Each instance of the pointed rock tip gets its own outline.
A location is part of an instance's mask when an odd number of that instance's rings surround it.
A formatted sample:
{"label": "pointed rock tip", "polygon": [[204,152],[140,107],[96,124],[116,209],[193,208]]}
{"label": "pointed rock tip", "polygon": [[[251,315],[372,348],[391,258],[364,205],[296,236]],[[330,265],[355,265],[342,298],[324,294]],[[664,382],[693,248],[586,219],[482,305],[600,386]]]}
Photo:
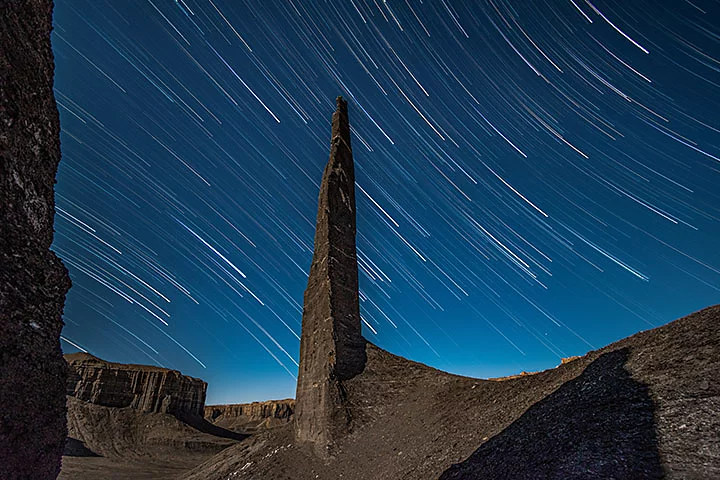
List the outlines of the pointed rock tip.
{"label": "pointed rock tip", "polygon": [[337,110],[340,111],[347,111],[347,101],[342,98],[344,97],[340,96],[339,95],[336,99]]}

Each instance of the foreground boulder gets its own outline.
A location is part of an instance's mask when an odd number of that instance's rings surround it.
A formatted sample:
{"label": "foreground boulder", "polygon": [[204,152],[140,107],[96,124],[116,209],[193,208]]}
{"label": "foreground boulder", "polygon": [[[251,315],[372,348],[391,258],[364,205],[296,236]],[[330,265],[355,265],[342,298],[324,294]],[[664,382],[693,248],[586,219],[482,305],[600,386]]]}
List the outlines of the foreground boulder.
{"label": "foreground boulder", "polygon": [[54,202],[54,182],[60,156],[59,118],[52,90],[54,69],[50,38],[52,23],[52,2],[48,0],[0,1],[0,332],[0,478],[54,479],[57,475],[66,434],[65,413],[65,383],[66,369],[59,344],[65,295],[71,284],[62,262],[49,250],[53,240]]}

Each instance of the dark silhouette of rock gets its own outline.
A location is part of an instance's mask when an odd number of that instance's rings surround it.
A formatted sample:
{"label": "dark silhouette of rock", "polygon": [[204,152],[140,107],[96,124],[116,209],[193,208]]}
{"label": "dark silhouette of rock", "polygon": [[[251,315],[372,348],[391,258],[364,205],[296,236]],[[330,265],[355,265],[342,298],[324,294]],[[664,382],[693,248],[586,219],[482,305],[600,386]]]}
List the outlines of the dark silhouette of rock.
{"label": "dark silhouette of rock", "polygon": [[67,395],[75,397],[81,400],[99,405],[118,408],[129,407],[142,412],[166,413],[180,416],[188,414],[203,417],[207,383],[199,379],[182,375],[179,371],[151,366],[114,363],[105,361],[86,353],[65,354],[70,369],[67,381]]}
{"label": "dark silhouette of rock", "polygon": [[99,455],[88,448],[85,443],[72,437],[67,437],[63,454],[63,456],[80,457],[98,457]]}
{"label": "dark silhouette of rock", "polygon": [[647,386],[633,379],[624,366],[629,356],[628,348],[621,348],[601,355],[588,366],[581,375],[563,385],[547,397],[532,406],[506,429],[486,442],[465,461],[450,468],[441,476],[439,480],[460,480],[510,478],[519,480],[585,478],[640,479],[662,479],[663,473],[659,456],[655,420],[655,406]]}
{"label": "dark silhouette of rock", "polygon": [[286,399],[242,404],[205,406],[205,419],[214,424],[229,430],[242,433],[251,433],[258,430],[280,426],[292,421],[295,408],[295,399]]}
{"label": "dark silhouette of rock", "polygon": [[[314,258],[305,298],[295,425],[263,431],[220,453],[184,476],[185,480],[244,479],[271,478],[275,480],[336,479],[354,480],[381,479],[480,478],[491,480],[502,478],[720,478],[720,417],[717,413],[720,391],[720,306],[711,307],[653,330],[640,333],[546,371],[490,380],[455,376],[391,354],[362,339],[356,314],[357,290],[354,238],[354,206],[346,189],[352,182],[341,177],[351,163],[350,151],[342,152],[342,137],[334,132],[347,131],[344,102],[340,102],[333,118],[332,156],[322,180]],[[331,248],[337,240],[345,247],[342,259]],[[352,272],[351,279],[335,285],[342,272]],[[336,316],[338,304],[346,316]]]}
{"label": "dark silhouette of rock", "polygon": [[350,139],[347,102],[337,97],[337,110],[333,113],[330,157],[323,174],[320,190],[313,259],[304,298],[299,373],[296,396],[295,429],[297,440],[314,444],[319,453],[326,454],[338,438],[350,431],[352,416],[348,408],[344,382],[362,372],[366,362],[365,341],[362,336],[358,294],[358,276],[355,237],[356,233],[354,181],[354,168]]}
{"label": "dark silhouette of rock", "polygon": [[57,477],[66,434],[65,411],[65,387],[66,367],[59,344],[65,295],[70,286],[70,280],[60,260],[49,250],[53,239],[55,177],[60,157],[59,118],[52,90],[54,67],[50,38],[52,23],[52,2],[48,0],[0,1],[0,332],[0,478],[24,479],[48,479]]}

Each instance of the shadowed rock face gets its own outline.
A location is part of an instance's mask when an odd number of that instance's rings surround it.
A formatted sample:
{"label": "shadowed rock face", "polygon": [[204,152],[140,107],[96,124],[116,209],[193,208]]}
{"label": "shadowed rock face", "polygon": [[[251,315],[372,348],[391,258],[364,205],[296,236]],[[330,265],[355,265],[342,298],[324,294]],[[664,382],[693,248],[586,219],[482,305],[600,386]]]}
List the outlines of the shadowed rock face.
{"label": "shadowed rock face", "polygon": [[659,456],[655,416],[656,406],[649,394],[649,387],[633,379],[625,367],[629,356],[629,348],[622,348],[603,354],[586,367],[583,373],[531,407],[505,430],[483,444],[466,460],[445,471],[439,480],[460,480],[506,478],[531,480],[539,478],[550,479],[585,478],[642,479],[662,479],[664,475]]}
{"label": "shadowed rock face", "polygon": [[0,332],[0,478],[35,479],[55,478],[60,468],[60,460],[66,435],[65,385],[66,369],[59,343],[65,294],[71,285],[63,264],[49,249],[53,239],[54,201],[54,182],[60,156],[59,133],[59,118],[52,90],[54,67],[50,38],[52,23],[52,2],[48,0],[0,1]]}
{"label": "shadowed rock face", "polygon": [[358,292],[358,276],[355,239],[356,230],[355,213],[354,172],[347,107],[347,102],[338,96],[336,110],[333,116],[330,157],[324,171],[319,197],[314,253],[304,300],[295,422],[296,437],[299,441],[313,443],[320,454],[326,454],[336,439],[349,431],[351,420],[343,382],[362,372],[366,361],[365,341],[361,333]]}
{"label": "shadowed rock face", "polygon": [[199,379],[183,375],[178,371],[143,365],[130,365],[107,362],[85,353],[65,355],[70,369],[67,381],[67,395],[98,405],[121,408],[129,407],[142,412],[153,413],[166,413],[178,416],[190,415],[203,416],[207,383]]}

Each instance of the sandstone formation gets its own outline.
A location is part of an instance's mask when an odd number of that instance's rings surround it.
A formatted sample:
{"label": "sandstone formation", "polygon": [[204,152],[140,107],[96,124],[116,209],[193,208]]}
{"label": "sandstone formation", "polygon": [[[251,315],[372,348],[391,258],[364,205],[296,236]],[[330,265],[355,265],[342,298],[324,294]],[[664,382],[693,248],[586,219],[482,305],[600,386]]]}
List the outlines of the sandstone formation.
{"label": "sandstone formation", "polygon": [[70,368],[67,381],[67,395],[83,401],[103,406],[121,408],[128,407],[143,412],[166,413],[178,416],[190,415],[203,416],[207,383],[199,379],[182,375],[179,371],[143,365],[132,365],[108,362],[86,353],[64,355]]}
{"label": "sandstone formation", "polygon": [[[170,414],[139,411],[128,407],[122,408],[103,406],[80,400],[74,397],[67,397],[68,407],[68,443],[64,454],[70,456],[89,456],[96,455],[112,458],[161,458],[168,454],[191,454],[216,453],[244,436],[228,435],[217,435],[221,429],[210,431],[197,424],[193,425]],[[78,453],[76,451],[81,444],[87,451]]]}
{"label": "sandstone formation", "polygon": [[362,336],[358,292],[358,273],[355,238],[356,233],[354,179],[354,166],[351,149],[347,102],[338,96],[336,110],[332,118],[332,127],[330,157],[324,171],[320,188],[313,260],[304,297],[299,373],[296,398],[295,429],[297,440],[314,445],[319,453],[324,455],[330,451],[335,441],[350,431],[353,418],[348,407],[344,382],[362,372],[366,361],[365,340]]}
{"label": "sandstone formation", "polygon": [[184,480],[254,479],[299,480],[342,478],[347,480],[386,479],[420,480],[431,479],[565,479],[569,478],[664,479],[720,478],[720,414],[720,306],[714,306],[650,331],[642,332],[550,370],[503,381],[473,379],[447,374],[393,355],[368,343],[366,370],[345,384],[354,422],[353,433],[337,440],[334,456],[329,460],[318,457],[313,450],[293,441],[294,432],[286,426],[259,433],[222,452],[184,476]]}
{"label": "sandstone formation", "polygon": [[171,414],[142,412],[129,407],[122,408],[103,406],[83,401],[73,397],[67,397],[68,413],[68,435],[60,478],[72,480],[123,479],[130,478],[141,479],[172,478],[200,464],[214,454],[236,443],[244,437],[208,424],[198,417],[185,416],[182,420]]}
{"label": "sandstone formation", "polygon": [[62,467],[61,477],[75,480],[103,478],[164,478],[173,477],[201,463],[214,454],[247,437],[212,424],[202,418],[207,384],[202,380],[186,376],[177,371],[152,366],[123,364],[107,362],[85,353],[64,355],[70,367],[67,384],[67,417],[68,435]]}
{"label": "sandstone formation", "polygon": [[54,202],[54,182],[60,156],[59,118],[53,94],[54,63],[50,40],[52,24],[52,2],[48,0],[0,1],[0,332],[0,478],[37,479],[55,478],[60,468],[60,460],[66,434],[65,411],[65,387],[66,367],[59,344],[65,295],[71,282],[62,263],[49,249],[53,240]]}
{"label": "sandstone formation", "polygon": [[280,426],[292,421],[295,408],[295,399],[287,399],[244,404],[220,405],[205,406],[205,419],[222,428],[241,433],[251,433],[258,430]]}
{"label": "sandstone formation", "polygon": [[584,478],[649,479],[720,478],[720,364],[720,306],[711,307],[651,331],[641,333],[543,372],[492,380],[475,379],[453,375],[395,356],[363,340],[357,315],[357,271],[354,242],[354,203],[351,191],[352,156],[342,132],[348,133],[345,103],[340,100],[333,121],[332,156],[323,176],[313,262],[305,296],[295,424],[263,431],[222,452],[184,476],[185,480],[250,479],[301,480],[342,478],[346,480],[387,479],[551,479]]}

